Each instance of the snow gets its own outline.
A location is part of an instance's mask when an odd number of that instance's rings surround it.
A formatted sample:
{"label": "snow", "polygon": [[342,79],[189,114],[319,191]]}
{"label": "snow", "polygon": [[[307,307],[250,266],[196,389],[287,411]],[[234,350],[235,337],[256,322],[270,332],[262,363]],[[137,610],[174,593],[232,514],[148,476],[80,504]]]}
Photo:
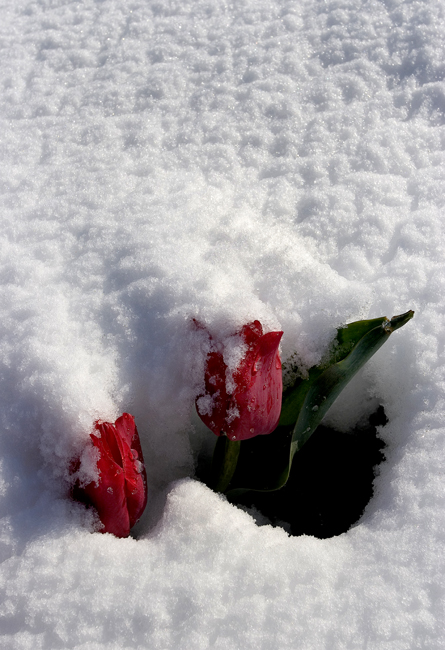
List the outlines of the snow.
{"label": "snow", "polygon": [[[1,251],[0,386],[0,630],[2,646],[8,650],[253,649],[435,650],[444,647],[444,307],[445,101],[444,2],[429,0],[239,0],[231,4],[216,0],[4,0],[0,12]],[[258,318],[266,331],[283,330],[282,358],[295,353],[303,370],[321,359],[338,326],[356,319],[401,313],[414,308],[415,319],[395,333],[335,404],[326,421],[346,432],[381,403],[390,421],[380,432],[388,446],[375,483],[375,494],[359,522],[345,534],[327,540],[288,536],[284,529],[257,525],[250,514],[229,504],[193,477],[198,451],[212,447],[215,438],[196,417],[194,401],[202,388],[207,335],[192,324],[195,317],[219,341],[229,340],[243,324]],[[82,450],[96,418],[112,421],[125,410],[135,415],[146,459],[150,495],[146,513],[129,540],[94,533],[94,515],[69,499],[69,464]]]}

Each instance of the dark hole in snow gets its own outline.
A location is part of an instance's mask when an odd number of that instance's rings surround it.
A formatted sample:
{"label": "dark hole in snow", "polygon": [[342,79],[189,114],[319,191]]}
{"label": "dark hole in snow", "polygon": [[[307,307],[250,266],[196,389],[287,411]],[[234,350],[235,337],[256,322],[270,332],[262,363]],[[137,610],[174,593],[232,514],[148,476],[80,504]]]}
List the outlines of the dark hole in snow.
{"label": "dark hole in snow", "polygon": [[292,535],[296,536],[305,534],[321,538],[328,538],[346,532],[361,516],[373,493],[373,483],[376,473],[376,466],[384,460],[383,450],[386,445],[378,436],[376,427],[384,425],[388,422],[383,406],[379,406],[376,412],[370,417],[367,425],[358,427],[351,432],[343,433],[324,426],[319,426],[304,447],[295,455],[289,480],[285,487],[278,491],[265,493],[250,492],[237,499],[237,505],[253,507],[266,517],[275,525],[281,525]]}

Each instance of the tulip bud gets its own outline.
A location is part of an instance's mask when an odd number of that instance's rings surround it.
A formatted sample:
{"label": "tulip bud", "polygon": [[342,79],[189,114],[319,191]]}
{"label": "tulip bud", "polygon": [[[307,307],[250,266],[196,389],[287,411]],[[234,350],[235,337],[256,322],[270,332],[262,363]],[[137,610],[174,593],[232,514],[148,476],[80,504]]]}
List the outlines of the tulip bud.
{"label": "tulip bud", "polygon": [[217,435],[227,435],[230,440],[242,440],[271,433],[278,424],[281,409],[282,389],[282,376],[281,363],[278,349],[283,332],[271,332],[263,335],[263,328],[258,320],[241,328],[239,335],[247,350],[234,372],[230,373],[220,350],[211,351],[207,357],[205,369],[205,393],[197,398],[196,403],[198,413],[203,422]]}
{"label": "tulip bud", "polygon": [[147,500],[146,474],[139,437],[133,416],[125,413],[114,424],[98,421],[94,424],[97,432],[90,434],[91,443],[99,455],[97,462],[98,479],[81,488],[78,483],[73,490],[73,498],[95,507],[103,525],[100,532],[113,534],[118,537],[127,537],[132,527],[140,518],[145,508]]}

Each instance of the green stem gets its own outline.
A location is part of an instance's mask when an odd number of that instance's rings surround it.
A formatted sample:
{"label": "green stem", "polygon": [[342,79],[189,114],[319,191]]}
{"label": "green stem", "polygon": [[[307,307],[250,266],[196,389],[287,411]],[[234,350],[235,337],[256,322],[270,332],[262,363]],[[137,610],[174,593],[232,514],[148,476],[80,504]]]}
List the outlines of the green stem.
{"label": "green stem", "polygon": [[237,464],[240,451],[240,447],[241,441],[232,441],[226,436],[220,436],[217,440],[213,456],[211,479],[210,483],[212,488],[217,492],[224,493],[228,488],[234,474]]}

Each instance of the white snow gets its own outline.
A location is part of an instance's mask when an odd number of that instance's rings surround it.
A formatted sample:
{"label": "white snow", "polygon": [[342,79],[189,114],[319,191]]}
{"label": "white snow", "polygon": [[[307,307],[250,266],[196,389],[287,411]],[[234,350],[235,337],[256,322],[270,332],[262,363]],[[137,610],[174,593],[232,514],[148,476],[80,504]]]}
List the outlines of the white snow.
{"label": "white snow", "polygon": [[[445,645],[444,596],[445,260],[445,3],[432,0],[173,0],[4,0],[0,9],[0,189],[1,193],[0,338],[0,636],[3,649],[147,650],[296,650],[437,650]],[[215,437],[199,421],[193,404],[202,387],[207,335],[192,325],[194,317],[222,342],[246,323],[258,318],[266,331],[283,330],[282,359],[296,353],[302,368],[319,362],[339,325],[360,318],[395,315],[409,309],[415,309],[415,319],[393,336],[334,406],[327,420],[346,431],[381,402],[390,421],[381,433],[388,445],[371,501],[358,524],[336,538],[289,537],[284,530],[261,525],[193,478],[198,449],[212,447]],[[149,505],[132,539],[94,533],[94,515],[68,499],[69,464],[82,450],[96,418],[112,421],[124,411],[134,414],[140,432],[149,479]]]}

